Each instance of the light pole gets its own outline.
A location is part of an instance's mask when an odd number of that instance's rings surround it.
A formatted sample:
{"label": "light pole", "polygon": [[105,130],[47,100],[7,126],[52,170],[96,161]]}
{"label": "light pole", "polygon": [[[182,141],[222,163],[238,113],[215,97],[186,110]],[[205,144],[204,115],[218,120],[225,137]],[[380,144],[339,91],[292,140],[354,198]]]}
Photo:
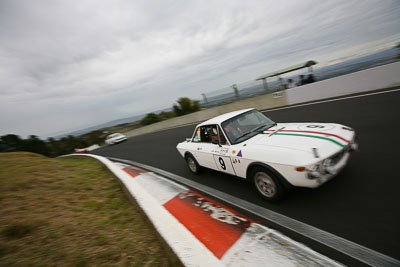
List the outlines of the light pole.
{"label": "light pole", "polygon": [[204,99],[204,103],[207,104],[208,104],[208,100],[205,94],[203,92],[202,95]]}
{"label": "light pole", "polygon": [[236,84],[233,84],[231,87],[233,88],[235,95],[236,98],[239,99],[239,94],[238,89]]}

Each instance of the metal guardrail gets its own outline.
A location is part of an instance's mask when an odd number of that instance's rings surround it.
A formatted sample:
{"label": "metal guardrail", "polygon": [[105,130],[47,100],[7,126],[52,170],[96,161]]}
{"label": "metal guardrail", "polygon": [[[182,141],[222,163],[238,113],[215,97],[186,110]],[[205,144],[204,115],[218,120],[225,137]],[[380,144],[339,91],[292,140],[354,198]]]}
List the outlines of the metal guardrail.
{"label": "metal guardrail", "polygon": [[202,94],[203,99],[200,101],[200,105],[204,108],[209,108],[222,105],[228,104],[237,101],[261,95],[268,94],[284,89],[284,88],[278,86],[278,82],[272,82],[265,86],[262,82],[258,81],[250,81],[245,83],[237,84],[233,84],[232,86],[228,87]]}

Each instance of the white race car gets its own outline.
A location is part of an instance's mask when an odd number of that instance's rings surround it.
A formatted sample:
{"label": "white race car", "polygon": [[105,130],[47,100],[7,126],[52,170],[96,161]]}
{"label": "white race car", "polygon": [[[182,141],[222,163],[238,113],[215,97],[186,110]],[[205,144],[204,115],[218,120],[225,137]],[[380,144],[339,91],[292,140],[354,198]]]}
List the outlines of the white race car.
{"label": "white race car", "polygon": [[177,149],[184,158],[190,171],[196,174],[204,167],[235,175],[239,177],[249,179],[256,190],[262,197],[270,201],[279,200],[289,188],[296,187],[316,188],[334,177],[346,164],[349,158],[350,152],[357,149],[354,130],[346,126],[332,123],[275,123],[256,109],[245,109],[221,115],[206,121],[196,126],[193,136],[178,144]]}
{"label": "white race car", "polygon": [[111,144],[116,144],[124,141],[127,140],[127,137],[124,135],[120,133],[113,133],[115,134],[108,135],[105,141],[107,143],[105,144],[113,145]]}

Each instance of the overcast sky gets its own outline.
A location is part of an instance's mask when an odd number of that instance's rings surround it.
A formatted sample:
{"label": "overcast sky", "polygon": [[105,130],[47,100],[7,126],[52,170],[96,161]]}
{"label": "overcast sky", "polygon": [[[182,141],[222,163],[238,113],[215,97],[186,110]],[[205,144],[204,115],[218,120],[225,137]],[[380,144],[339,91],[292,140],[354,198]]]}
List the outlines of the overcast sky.
{"label": "overcast sky", "polygon": [[122,1],[78,0],[74,1],[56,0],[0,0],[0,135],[17,134],[24,138],[31,134],[37,135],[43,138],[92,126],[113,120],[137,115],[169,107],[180,97],[185,96],[195,99],[202,99],[200,94],[251,80],[260,75],[312,59],[318,61],[320,66],[330,64],[341,58],[349,57],[393,46],[400,41],[400,0],[394,0],[281,0],[244,1],[240,0],[130,0]]}

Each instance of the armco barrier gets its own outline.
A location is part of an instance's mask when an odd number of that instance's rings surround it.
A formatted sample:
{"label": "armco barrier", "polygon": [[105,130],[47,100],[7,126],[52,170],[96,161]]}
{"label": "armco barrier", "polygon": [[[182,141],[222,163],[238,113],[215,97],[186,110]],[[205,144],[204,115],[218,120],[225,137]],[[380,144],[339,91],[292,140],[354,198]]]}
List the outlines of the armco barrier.
{"label": "armco barrier", "polygon": [[400,86],[400,62],[393,63],[337,77],[306,85],[271,94],[264,95],[239,101],[225,105],[203,110],[198,112],[174,118],[136,129],[125,133],[129,138],[135,136],[193,123],[200,122],[224,113],[240,109],[249,108],[255,108],[261,110],[312,101],[370,91],[398,86]]}

